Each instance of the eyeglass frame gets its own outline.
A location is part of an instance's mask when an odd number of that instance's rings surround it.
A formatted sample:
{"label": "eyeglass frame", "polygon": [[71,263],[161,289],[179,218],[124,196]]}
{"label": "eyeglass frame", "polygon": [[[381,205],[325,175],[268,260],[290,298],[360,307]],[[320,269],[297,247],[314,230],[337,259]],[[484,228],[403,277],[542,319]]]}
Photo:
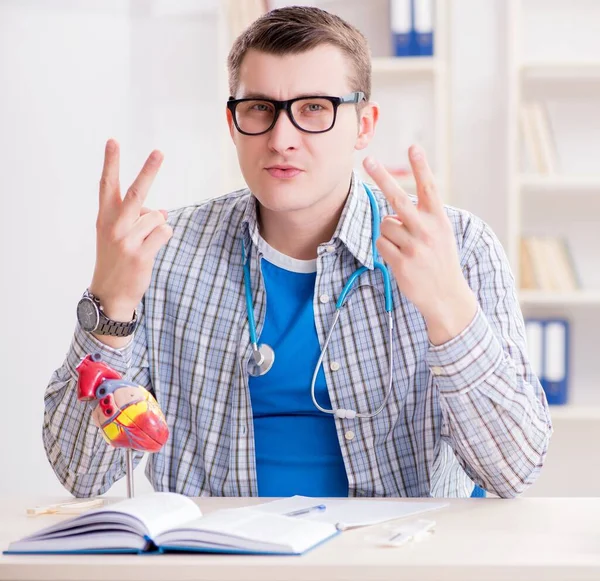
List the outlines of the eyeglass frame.
{"label": "eyeglass frame", "polygon": [[[238,99],[230,96],[227,102],[227,107],[231,113],[236,129],[243,135],[255,136],[262,135],[272,130],[275,125],[282,110],[285,110],[291,122],[296,128],[305,133],[316,134],[324,133],[330,131],[335,125],[338,107],[343,104],[357,104],[365,99],[365,94],[361,91],[355,91],[355,92],[339,97],[320,95],[311,95],[298,97],[287,100],[278,100],[256,97],[250,97]],[[291,108],[292,104],[299,101],[308,99],[324,99],[330,101],[334,107],[333,117],[331,126],[327,129],[315,131],[307,130],[301,127],[294,118]],[[270,126],[265,130],[258,133],[251,133],[244,131],[240,128],[237,120],[235,111],[238,104],[249,101],[261,101],[269,103],[273,105],[275,109],[273,120]]]}

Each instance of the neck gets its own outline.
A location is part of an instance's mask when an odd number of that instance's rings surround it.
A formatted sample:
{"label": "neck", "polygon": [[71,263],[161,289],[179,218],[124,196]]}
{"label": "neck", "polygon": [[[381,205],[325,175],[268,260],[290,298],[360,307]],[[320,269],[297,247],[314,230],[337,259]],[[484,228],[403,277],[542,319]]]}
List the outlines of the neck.
{"label": "neck", "polygon": [[259,204],[258,209],[260,231],[263,238],[268,244],[280,252],[290,257],[301,260],[310,260],[317,257],[317,249],[319,245],[330,240],[335,232],[349,192],[349,183],[344,181],[324,199],[309,208],[287,212],[278,212],[272,211]]}

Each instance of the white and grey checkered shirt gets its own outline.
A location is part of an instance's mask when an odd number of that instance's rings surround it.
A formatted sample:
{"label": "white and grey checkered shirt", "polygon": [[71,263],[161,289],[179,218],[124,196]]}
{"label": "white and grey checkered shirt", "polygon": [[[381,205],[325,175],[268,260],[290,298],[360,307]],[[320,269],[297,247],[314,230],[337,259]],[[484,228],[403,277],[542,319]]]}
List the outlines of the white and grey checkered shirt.
{"label": "white and grey checkered shirt", "polygon": [[[75,495],[84,497],[103,493],[125,473],[125,452],[108,446],[91,420],[91,405],[78,402],[76,394],[76,367],[85,354],[97,352],[124,377],[152,390],[164,412],[172,435],[161,451],[150,456],[146,473],[155,489],[175,491],[189,496],[257,496],[253,420],[246,368],[251,352],[244,294],[241,238],[250,250],[252,288],[258,335],[264,323],[267,299],[261,274],[255,197],[246,189],[169,213],[174,235],[157,257],[150,286],[141,305],[141,321],[132,341],[120,350],[111,349],[78,327],[63,365],[55,371],[46,390],[43,438],[47,455],[60,481]],[[499,496],[510,497],[523,491],[539,474],[552,430],[547,401],[528,361],[522,317],[506,255],[490,227],[467,211],[445,206],[454,231],[463,273],[481,305],[474,319],[460,335],[438,347],[429,342],[424,318],[399,290],[393,277],[395,366],[392,393],[385,409],[372,419],[334,419],[352,496],[470,496],[474,482]],[[381,274],[373,270],[370,205],[359,178],[354,174],[351,189],[334,237],[319,247],[313,304],[319,341],[323,346],[335,309],[335,301],[349,276],[363,264],[369,268],[351,295],[329,347],[323,366],[332,407],[368,411],[377,408],[385,395],[389,362],[386,347],[387,326]],[[392,212],[382,193],[373,187],[382,216]]]}

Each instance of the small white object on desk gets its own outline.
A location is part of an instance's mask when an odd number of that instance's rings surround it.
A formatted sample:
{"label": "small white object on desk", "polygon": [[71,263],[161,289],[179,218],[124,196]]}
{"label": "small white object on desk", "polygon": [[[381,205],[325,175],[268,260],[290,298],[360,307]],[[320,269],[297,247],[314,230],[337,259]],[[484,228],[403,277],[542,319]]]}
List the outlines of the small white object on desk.
{"label": "small white object on desk", "polygon": [[418,542],[428,537],[434,531],[436,523],[430,520],[419,519],[419,520],[398,525],[385,527],[382,533],[375,535],[369,535],[365,537],[365,540],[381,547],[399,547],[405,545],[411,541]]}
{"label": "small white object on desk", "polygon": [[38,506],[31,508],[27,508],[26,514],[29,516],[37,516],[45,514],[77,515],[93,508],[97,508],[104,505],[104,499],[100,498],[94,499],[75,499],[70,501],[42,506]]}

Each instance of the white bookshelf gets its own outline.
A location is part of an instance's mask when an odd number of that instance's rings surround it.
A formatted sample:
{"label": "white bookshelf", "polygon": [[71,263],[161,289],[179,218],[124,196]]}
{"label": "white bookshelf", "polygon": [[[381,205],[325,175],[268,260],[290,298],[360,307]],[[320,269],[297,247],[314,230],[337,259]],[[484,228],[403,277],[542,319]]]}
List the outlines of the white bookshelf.
{"label": "white bookshelf", "polygon": [[[509,257],[518,283],[519,275],[519,244],[523,226],[522,205],[525,196],[532,194],[576,196],[583,204],[587,195],[600,196],[600,173],[597,167],[590,167],[589,175],[578,175],[560,174],[544,175],[521,172],[521,139],[519,125],[519,108],[523,98],[524,88],[528,83],[535,83],[539,80],[558,82],[568,88],[573,81],[600,80],[600,60],[528,61],[522,53],[523,17],[523,6],[529,0],[510,0],[508,4],[507,32],[508,96],[508,236],[507,247]],[[583,304],[600,307],[600,289],[579,291],[575,293],[557,294],[527,291],[521,291],[520,295],[523,303],[528,305],[541,304]],[[544,93],[538,83],[535,91],[539,99]]]}
{"label": "white bookshelf", "polygon": [[572,422],[591,421],[595,422],[600,421],[600,405],[588,405],[588,406],[572,404],[561,406],[550,406],[550,412],[553,423],[558,422]]}
{"label": "white bookshelf", "polygon": [[[427,140],[431,145],[427,150],[428,158],[434,160],[433,169],[440,192],[445,202],[451,202],[451,196],[446,185],[451,183],[450,168],[449,73],[449,51],[448,46],[450,13],[452,0],[436,2],[434,27],[435,35],[434,57],[412,57],[374,56],[372,60],[372,97],[376,102],[380,90],[384,86],[386,92],[394,91],[400,96],[408,89],[413,89],[418,85],[418,90],[429,91],[425,96],[431,99],[433,109],[424,116],[434,129],[427,134]],[[391,46],[391,33],[387,16],[388,0],[377,0],[367,3],[362,0],[315,0],[309,3],[337,14],[359,28],[368,37],[372,49],[380,50],[381,35],[389,35]],[[223,165],[222,191],[228,191],[244,186],[234,149],[229,135],[223,135],[221,142]],[[225,63],[230,44],[226,7],[227,0],[220,0],[219,13],[219,35],[220,41],[218,53],[219,63]],[[396,150],[395,144],[386,142],[381,120],[374,141],[375,152]],[[219,91],[224,103],[228,96],[226,67],[219,64]],[[361,160],[374,149],[370,146],[365,150],[357,153],[355,166],[362,178],[370,180],[362,168]],[[412,176],[397,178],[398,183],[408,192],[414,193],[416,189]],[[408,164],[407,151],[398,151],[398,157]],[[399,122],[393,130],[400,134],[404,128]],[[375,29],[376,43],[372,43],[369,34]]]}
{"label": "white bookshelf", "polygon": [[531,192],[564,193],[571,195],[575,195],[593,193],[600,195],[600,175],[558,175],[548,176],[533,174],[521,174],[519,177],[519,187],[523,193]]}
{"label": "white bookshelf", "polygon": [[600,308],[600,291],[592,290],[584,290],[569,292],[553,292],[529,290],[521,290],[519,293],[520,302],[522,306],[542,306],[546,305],[555,306],[595,306]]}
{"label": "white bookshelf", "polygon": [[[552,235],[555,231],[578,237],[579,220],[584,227],[590,228],[589,216],[594,214],[600,200],[600,166],[590,162],[588,171],[576,173],[564,168],[557,173],[542,175],[523,170],[522,139],[519,122],[520,105],[527,99],[555,101],[559,99],[564,110],[576,112],[582,98],[600,98],[600,49],[595,53],[587,47],[581,51],[586,60],[577,58],[570,45],[579,45],[580,40],[570,41],[562,37],[560,43],[538,40],[544,36],[532,28],[539,22],[549,30],[548,24],[552,19],[548,11],[557,10],[554,22],[558,36],[566,11],[582,20],[589,4],[575,0],[569,3],[554,0],[544,4],[538,0],[508,0],[506,21],[508,145],[507,158],[507,251],[518,286],[520,275],[520,237],[533,227],[536,233]],[[560,428],[560,439],[566,444],[557,453],[577,456],[582,453],[577,447],[576,430],[585,425],[596,434],[600,429],[600,382],[596,385],[596,324],[600,319],[600,285],[585,285],[591,271],[600,271],[600,261],[591,241],[586,255],[574,253],[575,262],[584,286],[582,290],[570,292],[518,291],[524,317],[566,317],[571,324],[569,403],[563,406],[551,406],[552,419]],[[552,220],[532,219],[532,208],[544,216],[552,216]],[[575,207],[563,217],[562,209]],[[564,54],[558,54],[557,43]],[[555,135],[557,141],[562,135]]]}
{"label": "white bookshelf", "polygon": [[441,58],[435,57],[405,57],[401,58],[395,57],[372,57],[372,73],[377,75],[386,73],[406,75],[427,74],[437,74],[445,69],[445,63]]}
{"label": "white bookshelf", "polygon": [[527,62],[519,65],[519,72],[522,79],[558,82],[587,81],[591,80],[596,81],[600,81],[600,61],[549,61],[547,62]]}

